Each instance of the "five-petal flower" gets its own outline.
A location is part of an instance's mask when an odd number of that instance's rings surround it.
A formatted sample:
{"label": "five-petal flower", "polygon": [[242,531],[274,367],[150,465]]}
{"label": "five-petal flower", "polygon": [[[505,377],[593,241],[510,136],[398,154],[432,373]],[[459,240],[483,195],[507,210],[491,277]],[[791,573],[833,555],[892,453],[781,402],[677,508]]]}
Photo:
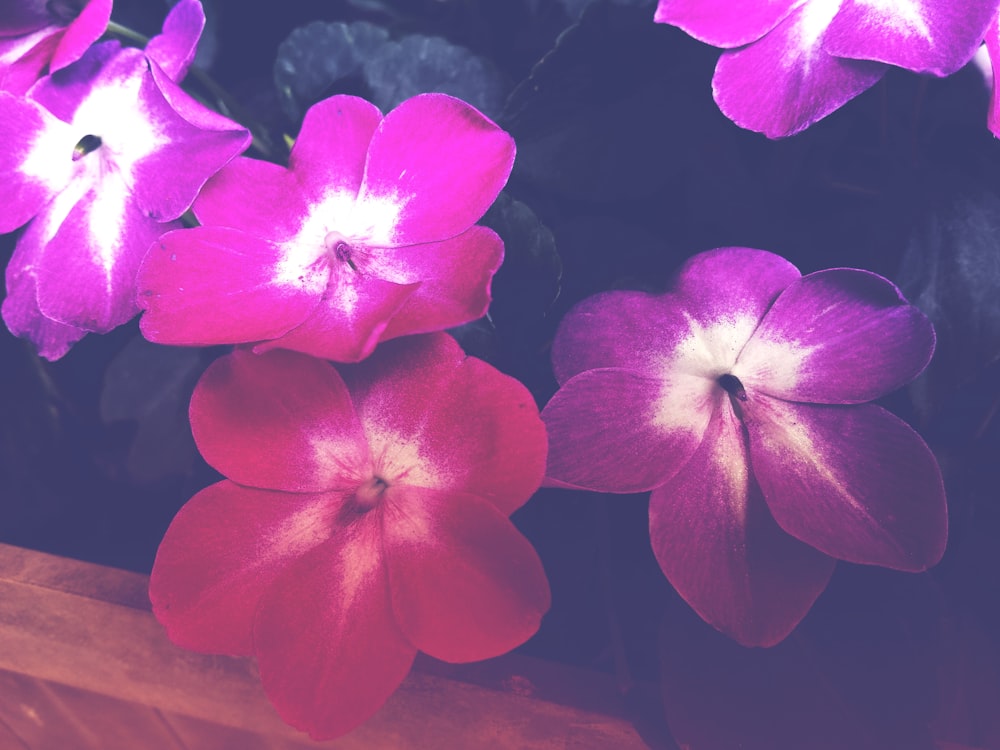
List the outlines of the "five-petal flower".
{"label": "five-petal flower", "polygon": [[750,0],[736,9],[730,0],[659,0],[655,21],[676,25],[699,40],[725,49],[719,60],[713,80],[714,97],[723,113],[737,124],[774,138],[791,135],[818,121],[876,83],[890,64],[918,72],[944,76],[955,72],[974,56],[997,9],[998,0]]}
{"label": "five-petal flower", "polygon": [[257,656],[264,689],[286,721],[318,738],[341,735],[370,717],[404,679],[418,649],[447,662],[487,659],[512,649],[533,635],[549,605],[548,583],[536,552],[507,518],[539,487],[544,471],[547,438],[532,397],[520,383],[479,360],[467,357],[446,333],[401,338],[383,345],[364,363],[339,368],[300,353],[278,350],[256,355],[244,348],[215,361],[198,384],[189,411],[195,440],[207,461],[229,478],[200,492],[179,511],[159,547],[149,587],[154,611],[175,643],[198,651]]}
{"label": "five-petal flower", "polygon": [[885,410],[868,402],[912,380],[928,363],[936,341],[931,323],[884,278],[858,269],[832,269],[804,276],[778,255],[745,248],[724,248],[696,255],[682,268],[670,293],[658,296],[628,291],[607,292],[583,301],[563,320],[554,343],[552,362],[561,387],[542,412],[551,439],[546,481],[554,485],[610,492],[652,491],[649,511],[652,548],[668,580],[704,619],[746,645],[771,645],[783,639],[806,613],[833,573],[834,559],[920,572],[942,556],[948,531],[942,479],[932,452],[909,426]]}
{"label": "five-petal flower", "polygon": [[193,207],[202,227],[166,233],[145,259],[139,277],[142,332],[153,342],[192,345],[262,342],[255,351],[284,348],[342,362],[360,361],[380,342],[400,335],[436,331],[482,317],[490,301],[489,286],[503,256],[503,243],[491,229],[473,225],[493,202],[509,176],[515,153],[511,137],[469,105],[443,94],[424,94],[408,100],[384,117],[373,105],[357,97],[335,96],[316,104],[308,111],[286,168],[245,158],[236,160],[209,182]]}

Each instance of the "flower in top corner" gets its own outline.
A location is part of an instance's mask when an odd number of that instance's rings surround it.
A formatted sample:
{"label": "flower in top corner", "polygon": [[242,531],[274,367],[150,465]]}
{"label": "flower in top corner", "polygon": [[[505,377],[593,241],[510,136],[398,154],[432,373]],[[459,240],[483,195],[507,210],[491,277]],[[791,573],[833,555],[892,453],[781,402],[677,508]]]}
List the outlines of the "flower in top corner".
{"label": "flower in top corner", "polygon": [[192,345],[259,342],[255,352],[282,347],[341,362],[358,361],[370,354],[378,342],[402,335],[442,330],[483,316],[490,302],[489,284],[503,257],[503,242],[491,229],[475,225],[495,199],[509,177],[515,154],[513,139],[470,105],[444,94],[423,94],[405,101],[384,117],[374,105],[353,96],[334,96],[313,106],[307,113],[286,167],[245,158],[235,160],[208,183],[192,209],[203,226],[165,234],[144,261],[139,278],[142,332],[153,342]]}
{"label": "flower in top corner", "polygon": [[752,0],[736,5],[728,0],[659,0],[654,20],[677,26],[701,41],[724,49],[716,68],[713,83],[714,98],[725,115],[739,125],[775,138],[794,134],[815,123],[876,83],[889,65],[938,76],[951,75],[973,58],[998,7],[998,0]]}
{"label": "flower in top corner", "polygon": [[274,350],[257,356],[243,347],[211,364],[196,388],[189,408],[193,435],[205,459],[228,478],[197,493],[177,514],[160,544],[149,583],[154,613],[175,644],[201,652],[256,656],[264,691],[285,721],[319,739],[342,735],[370,717],[405,679],[418,650],[453,664],[495,657],[533,636],[550,602],[548,583],[536,551],[508,519],[538,488],[544,471],[547,438],[532,397],[520,383],[463,352],[447,333],[404,337],[383,345],[362,364],[338,366],[297,352]]}
{"label": "flower in top corner", "polygon": [[941,475],[933,454],[913,429],[887,411],[869,402],[907,383],[926,367],[936,342],[931,324],[886,278],[858,269],[831,269],[802,276],[794,266],[773,253],[745,248],[722,248],[697,255],[687,262],[666,295],[614,290],[584,300],[565,317],[553,345],[553,365],[560,389],[542,411],[551,441],[546,481],[552,485],[618,493],[651,491],[649,509],[651,546],[666,577],[703,619],[745,645],[773,645],[788,635],[826,586],[836,559],[921,572],[941,559],[947,538],[946,504]]}
{"label": "flower in top corner", "polygon": [[0,232],[8,232],[25,225],[6,273],[7,293],[2,310],[7,327],[16,335],[31,339],[44,357],[58,359],[87,332],[106,332],[136,315],[135,278],[141,258],[161,232],[181,226],[177,219],[188,209],[205,181],[250,144],[249,131],[202,106],[180,89],[171,76],[183,75],[195,47],[184,29],[171,35],[171,23],[194,9],[200,16],[200,4],[181,1],[168,19],[165,34],[151,41],[152,51],[121,47],[115,40],[93,45],[78,61],[41,80],[22,98],[0,91],[0,177],[0,198],[5,206]]}

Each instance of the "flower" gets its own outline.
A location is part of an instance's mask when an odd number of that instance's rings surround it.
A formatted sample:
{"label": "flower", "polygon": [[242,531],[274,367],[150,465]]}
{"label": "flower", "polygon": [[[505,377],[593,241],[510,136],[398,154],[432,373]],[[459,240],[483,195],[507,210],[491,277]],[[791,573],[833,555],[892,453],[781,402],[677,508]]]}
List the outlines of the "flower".
{"label": "flower", "polygon": [[955,72],[973,57],[998,6],[997,0],[757,0],[741,4],[737,13],[729,0],[659,0],[655,21],[675,25],[699,40],[726,50],[719,59],[713,80],[714,97],[722,112],[737,124],[775,138],[796,134],[877,83],[889,64],[921,73],[945,76]]}
{"label": "flower", "polygon": [[113,0],[90,0],[81,4],[65,0],[8,0],[0,24],[0,89],[16,94],[24,94],[47,70],[51,73],[62,69],[79,59],[84,53],[104,32],[110,19]]}
{"label": "flower", "polygon": [[405,101],[384,118],[374,105],[353,96],[334,96],[313,106],[307,113],[287,168],[251,159],[237,159],[210,181],[193,207],[202,227],[166,233],[144,261],[139,277],[142,333],[153,342],[192,345],[259,342],[256,352],[283,347],[342,362],[360,361],[380,342],[400,335],[440,330],[480,318],[489,306],[489,284],[503,257],[503,243],[491,229],[473,225],[492,203],[508,178],[515,154],[511,137],[469,105],[443,94],[424,94]]}
{"label": "flower", "polygon": [[936,342],[930,321],[882,277],[857,269],[833,269],[802,276],[794,266],[773,253],[745,248],[723,248],[696,255],[681,269],[670,292],[659,296],[629,291],[610,291],[584,300],[562,321],[553,346],[553,365],[560,389],[542,411],[551,441],[546,480],[553,485],[619,493],[652,491],[649,508],[652,549],[666,577],[703,619],[745,645],[774,645],[792,630],[826,586],[836,559],[920,572],[940,560],[948,532],[942,477],[932,453],[911,427],[878,406],[865,403],[903,385],[924,370]]}
{"label": "flower", "polygon": [[204,458],[228,478],[199,492],[177,513],[158,550],[149,586],[154,612],[175,643],[197,651],[256,656],[265,691],[286,721],[320,739],[344,734],[374,713],[406,676],[418,649],[448,662],[488,659],[515,647],[534,634],[549,603],[549,588],[537,553],[507,518],[538,488],[544,469],[547,439],[533,399],[522,384],[463,352],[446,333],[389,341],[362,364],[339,368],[299,353],[278,350],[259,355],[241,349],[213,363],[197,386],[189,409],[193,433]]}
{"label": "flower", "polygon": [[161,232],[181,226],[176,220],[188,209],[205,180],[250,144],[249,131],[203,107],[181,90],[170,76],[181,77],[189,64],[202,17],[199,3],[181,2],[168,17],[164,34],[151,40],[149,54],[111,41],[94,45],[77,62],[38,82],[24,98],[0,91],[0,139],[6,146],[0,154],[0,199],[5,207],[0,232],[9,232],[28,222],[6,271],[8,295],[2,306],[4,320],[13,334],[30,338],[46,358],[57,359],[89,331],[106,332],[136,315],[135,278],[141,258]]}

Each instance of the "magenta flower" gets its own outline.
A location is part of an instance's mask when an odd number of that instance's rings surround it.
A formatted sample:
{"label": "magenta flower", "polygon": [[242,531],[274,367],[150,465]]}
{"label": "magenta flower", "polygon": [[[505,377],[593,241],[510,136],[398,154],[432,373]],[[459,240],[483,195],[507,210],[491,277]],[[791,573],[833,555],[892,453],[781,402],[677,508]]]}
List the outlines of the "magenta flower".
{"label": "magenta flower", "polygon": [[651,545],[664,574],[702,618],[745,645],[774,645],[796,626],[826,585],[837,559],[920,572],[940,560],[946,541],[947,519],[942,479],[932,452],[909,426],[880,407],[865,403],[900,387],[921,372],[931,357],[935,340],[931,323],[884,278],[858,269],[831,269],[802,277],[793,265],[768,251],[726,247],[694,256],[681,270],[670,292],[659,296],[627,291],[606,292],[583,301],[563,320],[554,343],[552,364],[561,387],[542,412],[551,439],[547,475],[550,484],[616,493],[652,491],[649,508]]}
{"label": "magenta flower", "polygon": [[699,40],[727,50],[720,57],[713,80],[714,97],[723,113],[737,124],[773,138],[791,135],[818,121],[876,83],[885,72],[887,64],[939,76],[950,75],[972,59],[998,6],[997,0],[752,0],[735,5],[728,0],[659,0],[655,21],[675,25]]}
{"label": "magenta flower", "polygon": [[202,227],[167,233],[144,261],[139,277],[142,332],[153,342],[190,345],[261,342],[255,352],[281,347],[339,361],[360,361],[380,342],[400,335],[440,330],[482,317],[489,305],[489,284],[503,257],[503,243],[491,229],[473,225],[492,203],[507,180],[515,157],[512,138],[466,103],[442,94],[426,94],[409,99],[383,118],[375,106],[356,97],[336,96],[314,105],[306,115],[287,168],[251,159],[237,159],[211,181],[193,207]]}
{"label": "magenta flower", "polygon": [[0,220],[0,232],[9,232],[27,223],[6,272],[8,295],[3,304],[3,317],[13,334],[31,339],[45,358],[58,359],[88,331],[106,332],[136,315],[135,278],[141,258],[161,232],[181,226],[176,220],[188,209],[207,178],[249,145],[251,135],[239,125],[206,109],[182,91],[170,77],[183,75],[193,53],[192,28],[196,39],[204,20],[197,2],[181,2],[168,17],[164,34],[151,41],[149,54],[111,42],[94,45],[79,61],[37,83],[24,98],[0,91],[0,200],[6,208]]}
{"label": "magenta flower", "polygon": [[296,352],[274,351],[259,356],[241,349],[213,363],[196,388],[190,408],[192,431],[206,460],[229,478],[201,491],[181,509],[162,540],[151,575],[150,594],[155,614],[176,644],[199,651],[256,656],[264,689],[286,721],[320,739],[341,735],[366,720],[403,681],[418,650],[452,663],[480,660],[504,653],[534,635],[550,601],[547,581],[537,554],[508,518],[539,486],[545,465],[546,435],[533,400],[523,385],[464,353],[446,333],[390,341],[362,364],[339,368]]}
{"label": "magenta flower", "polygon": [[102,36],[110,20],[113,0],[91,0],[80,3],[68,0],[7,0],[0,21],[0,90],[22,95],[46,72],[52,73],[62,69],[79,59],[89,47]]}

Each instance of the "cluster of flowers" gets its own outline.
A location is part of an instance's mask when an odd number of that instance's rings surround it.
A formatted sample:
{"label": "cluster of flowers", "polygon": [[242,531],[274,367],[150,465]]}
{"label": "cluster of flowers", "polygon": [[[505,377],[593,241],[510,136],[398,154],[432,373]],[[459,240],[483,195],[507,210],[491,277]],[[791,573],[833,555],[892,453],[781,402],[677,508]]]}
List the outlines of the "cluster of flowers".
{"label": "cluster of flowers", "polygon": [[[718,62],[713,80],[714,98],[725,115],[739,125],[774,138],[793,135],[821,119],[880,81],[889,65],[938,76],[950,75],[969,62],[984,42],[994,69],[1000,61],[1000,30],[997,18],[999,0],[752,0],[740,3],[737,13],[732,0],[659,0],[654,20],[676,26],[703,42],[725,49]],[[993,85],[988,125],[1000,137],[1000,105]]]}
{"label": "cluster of flowers", "polygon": [[[492,230],[475,225],[505,185],[515,157],[511,137],[467,104],[437,93],[414,97],[385,116],[365,100],[337,95],[309,109],[286,167],[239,156],[252,140],[247,130],[202,106],[178,86],[193,58],[204,20],[199,0],[180,0],[144,51],[97,40],[107,27],[111,0],[91,0],[77,16],[60,17],[25,1],[0,26],[0,177],[4,233],[24,226],[8,269],[3,320],[48,358],[58,358],[88,332],[105,332],[143,311],[140,329],[153,342],[188,345],[237,344],[200,379],[189,406],[192,430],[202,455],[227,478],[199,492],[179,511],[160,547],[149,584],[153,609],[174,642],[198,651],[256,656],[265,690],[285,720],[319,738],[341,735],[371,716],[404,679],[418,650],[453,663],[493,657],[532,637],[549,605],[549,587],[537,553],[508,519],[542,484],[609,492],[651,491],[649,534],[663,572],[703,618],[746,645],[771,645],[789,634],[825,586],[837,559],[920,571],[941,558],[947,527],[941,475],[927,447],[909,427],[870,401],[911,380],[926,366],[935,345],[932,326],[887,280],[864,271],[836,269],[804,276],[782,258],[760,250],[730,247],[692,257],[665,296],[615,291],[586,300],[566,317],[554,344],[554,370],[561,387],[541,415],[523,385],[464,353],[443,330],[484,315],[504,245]],[[758,31],[725,38],[742,45],[826,2],[765,3],[769,13],[749,14]],[[184,229],[179,218],[190,210],[200,225]]]}

